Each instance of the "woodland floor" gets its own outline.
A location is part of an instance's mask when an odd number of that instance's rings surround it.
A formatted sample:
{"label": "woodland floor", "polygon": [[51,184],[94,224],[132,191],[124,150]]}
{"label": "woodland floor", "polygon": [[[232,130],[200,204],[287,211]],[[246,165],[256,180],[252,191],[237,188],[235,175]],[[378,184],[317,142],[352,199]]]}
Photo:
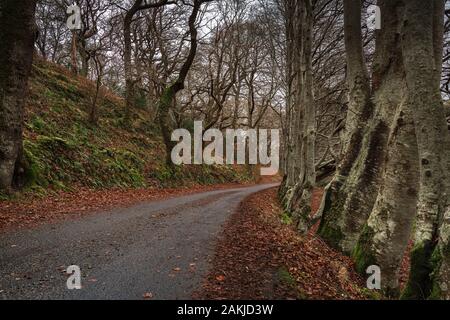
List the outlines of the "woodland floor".
{"label": "woodland floor", "polygon": [[[331,249],[312,232],[304,238],[299,236],[287,219],[283,217],[282,211],[277,204],[277,189],[274,188],[251,196],[241,203],[239,210],[229,220],[218,242],[212,268],[201,289],[193,295],[195,299],[341,299],[366,299],[371,296],[364,287],[365,283],[354,271],[353,263],[350,258],[344,256]],[[321,189],[316,191],[313,198],[313,212],[319,206],[322,193]]]}

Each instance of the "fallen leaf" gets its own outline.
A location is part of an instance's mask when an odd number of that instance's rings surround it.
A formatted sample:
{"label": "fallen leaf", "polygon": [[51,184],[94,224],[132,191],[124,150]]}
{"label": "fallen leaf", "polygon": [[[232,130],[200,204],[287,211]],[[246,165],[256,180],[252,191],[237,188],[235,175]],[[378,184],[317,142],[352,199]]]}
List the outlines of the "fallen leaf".
{"label": "fallen leaf", "polygon": [[226,279],[224,275],[220,275],[216,277],[216,280],[220,282],[226,281],[224,280]]}
{"label": "fallen leaf", "polygon": [[152,299],[153,298],[153,294],[149,292],[148,292],[144,294],[143,297],[145,299]]}

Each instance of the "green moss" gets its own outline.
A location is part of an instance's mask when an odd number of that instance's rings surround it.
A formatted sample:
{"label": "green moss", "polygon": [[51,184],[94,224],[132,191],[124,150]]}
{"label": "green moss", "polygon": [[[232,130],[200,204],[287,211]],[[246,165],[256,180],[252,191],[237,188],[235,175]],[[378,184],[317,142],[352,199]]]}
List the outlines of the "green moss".
{"label": "green moss", "polygon": [[44,179],[40,180],[38,179],[41,179],[39,165],[36,163],[32,163],[27,167],[26,176],[26,184],[30,186],[38,184],[40,185],[44,185],[44,186],[48,184]]}
{"label": "green moss", "polygon": [[279,280],[282,284],[287,285],[293,288],[297,287],[296,286],[296,282],[294,278],[291,274],[286,267],[282,267],[278,269],[277,276]]}
{"label": "green moss", "polygon": [[365,274],[367,267],[372,265],[376,265],[376,260],[374,252],[372,250],[372,243],[374,235],[374,230],[366,224],[364,227],[359,239],[352,253],[352,256],[355,262],[355,266],[357,271],[361,274]]}
{"label": "green moss", "polygon": [[206,185],[231,182],[245,182],[250,181],[254,178],[248,174],[245,170],[241,171],[229,166],[218,166],[196,165],[174,166],[170,166],[163,164],[153,169],[150,175],[152,179],[156,179],[161,186],[166,187],[178,187],[181,185],[197,184]]}
{"label": "green moss", "polygon": [[284,211],[281,216],[281,221],[282,223],[287,225],[291,225],[293,224],[293,220],[289,212]]}
{"label": "green moss", "polygon": [[321,230],[320,235],[327,243],[328,244],[335,249],[340,249],[340,244],[343,238],[344,238],[343,234],[339,226],[332,227],[328,225],[329,226],[322,227]]}
{"label": "green moss", "polygon": [[438,276],[444,258],[443,253],[447,253],[450,252],[450,243],[447,243],[446,246],[436,246],[433,252],[431,259],[431,263],[433,270],[431,277],[432,277],[432,290],[429,299],[434,300],[438,300],[442,299],[442,292],[439,281]]}
{"label": "green moss", "polygon": [[431,259],[434,249],[433,245],[429,240],[415,245],[411,253],[411,263],[409,280],[401,296],[402,299],[409,300],[416,300],[425,299],[429,297],[431,293],[432,287],[431,275],[433,271],[433,267]]}
{"label": "green moss", "polygon": [[[438,282],[438,280],[437,276],[439,272],[442,262],[443,257],[439,247],[436,247],[432,255],[431,260],[431,264],[433,269],[432,278],[432,288],[431,293],[429,297],[429,299],[434,300],[438,300],[441,298],[442,294],[440,286]],[[450,248],[445,249],[450,251]]]}
{"label": "green moss", "polygon": [[[252,178],[250,173],[228,166],[185,166],[168,169],[165,164],[165,151],[159,123],[154,120],[154,115],[146,108],[133,108],[129,124],[124,121],[126,113],[124,102],[110,92],[99,101],[99,121],[97,126],[91,125],[88,120],[88,113],[94,86],[89,80],[73,77],[61,67],[35,59],[30,85],[31,90],[27,104],[27,119],[24,128],[24,150],[29,166],[26,172],[27,186],[26,191],[38,195],[44,195],[55,190],[65,190],[82,186],[90,188],[140,188],[148,185],[166,187],[178,187],[201,183],[205,184],[248,181]],[[170,107],[173,98],[172,89],[167,88],[161,100],[166,107]],[[10,195],[3,195],[7,199],[11,199]]]}
{"label": "green moss", "polygon": [[333,191],[329,191],[325,196],[325,205],[322,219],[318,230],[318,234],[322,237],[327,244],[336,249],[340,249],[340,245],[342,240],[344,236],[339,226],[339,222],[343,208],[344,203],[343,202],[338,195],[335,195],[335,199],[332,199]]}
{"label": "green moss", "polygon": [[159,109],[165,111],[167,111],[171,106],[172,102],[175,97],[175,93],[173,89],[172,85],[171,85],[164,90],[160,98],[159,103]]}
{"label": "green moss", "polygon": [[143,109],[147,107],[147,101],[146,92],[143,90],[138,90],[134,98],[134,107],[138,108]]}
{"label": "green moss", "polygon": [[47,124],[41,117],[37,115],[38,116],[33,117],[31,121],[27,124],[29,129],[39,133],[42,133],[47,131]]}
{"label": "green moss", "polygon": [[330,204],[329,203],[330,208],[327,213],[324,210],[324,215],[322,219],[319,227],[318,234],[332,247],[336,249],[340,249],[340,245],[342,240],[344,236],[339,225],[339,220],[343,205],[338,201],[336,201]]}
{"label": "green moss", "polygon": [[53,136],[53,137],[46,136],[44,135],[40,135],[42,136],[38,136],[37,141],[41,146],[52,150],[55,151],[65,149],[69,149],[73,147],[68,141],[62,138]]}
{"label": "green moss", "polygon": [[367,288],[362,288],[361,291],[361,293],[369,299],[372,300],[383,300],[384,297],[383,296],[380,292],[380,291],[375,290],[371,290]]}
{"label": "green moss", "polygon": [[48,187],[48,182],[46,178],[44,173],[45,167],[45,163],[41,159],[39,155],[39,145],[30,141],[26,140],[24,142],[24,154],[27,161],[29,165],[28,165],[26,173],[26,186],[31,187],[37,185],[44,187]]}
{"label": "green moss", "polygon": [[301,290],[297,284],[297,282],[293,275],[292,275],[286,267],[281,267],[277,270],[276,277],[277,279],[282,286],[285,286],[294,292],[299,300],[306,300],[308,297],[306,293]]}

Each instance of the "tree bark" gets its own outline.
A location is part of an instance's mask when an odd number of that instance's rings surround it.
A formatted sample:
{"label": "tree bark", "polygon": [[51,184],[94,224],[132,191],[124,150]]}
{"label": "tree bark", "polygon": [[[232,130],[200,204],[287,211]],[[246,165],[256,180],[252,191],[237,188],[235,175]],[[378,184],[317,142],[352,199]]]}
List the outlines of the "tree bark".
{"label": "tree bark", "polygon": [[389,139],[387,155],[385,159],[382,182],[375,205],[365,226],[353,254],[358,271],[363,274],[370,265],[378,265],[382,271],[382,287],[386,295],[392,297],[398,297],[399,293],[398,273],[404,254],[409,242],[413,223],[416,215],[416,207],[418,188],[418,153],[412,112],[411,108],[413,101],[400,105],[395,118]]}
{"label": "tree bark", "polygon": [[124,31],[124,61],[125,83],[125,98],[126,110],[125,119],[127,122],[130,121],[131,113],[131,109],[134,103],[134,84],[132,62],[131,60],[132,54],[131,26],[134,15],[138,12],[142,2],[142,0],[136,0],[133,5],[126,13],[124,20],[123,33]]}
{"label": "tree bark", "polygon": [[[374,106],[373,116],[368,121],[360,124],[366,127],[356,158],[348,150],[343,162],[350,171],[339,187],[337,196],[325,199],[325,209],[329,210],[323,217],[318,233],[332,246],[341,250],[347,254],[351,254],[355,246],[377,198],[378,188],[382,181],[382,171],[390,130],[396,111],[403,100],[402,93],[404,86],[404,79],[402,68],[401,50],[398,31],[401,26],[402,1],[398,0],[388,1],[378,1],[382,11],[382,21],[383,29],[377,33],[375,54],[372,79],[372,99]],[[359,139],[357,131],[354,137]],[[353,147],[352,152],[358,149]]]}
{"label": "tree bark", "polygon": [[293,25],[298,34],[294,30],[294,37],[298,46],[295,54],[297,55],[294,73],[296,78],[295,82],[296,86],[295,91],[295,107],[297,119],[297,123],[294,132],[295,141],[294,152],[299,152],[298,169],[294,171],[294,186],[291,192],[290,198],[287,203],[287,207],[292,214],[297,226],[298,230],[302,233],[306,232],[309,228],[311,208],[310,206],[312,193],[316,182],[315,167],[315,152],[316,118],[313,91],[312,58],[312,46],[313,36],[312,32],[313,24],[313,6],[311,0],[303,0],[297,2],[295,10],[296,14]]}
{"label": "tree bark", "polygon": [[287,111],[285,131],[285,172],[283,182],[279,192],[284,208],[290,200],[292,189],[295,184],[295,180],[299,173],[298,166],[299,160],[298,141],[296,141],[298,132],[297,129],[299,112],[295,99],[298,88],[297,82],[298,80],[297,73],[298,56],[297,51],[299,46],[297,34],[302,30],[296,29],[295,24],[297,12],[297,2],[285,0],[283,3],[284,5],[286,41],[286,72],[287,94],[286,101],[287,107]]}
{"label": "tree bark", "polygon": [[371,119],[374,107],[371,100],[371,93],[370,82],[365,61],[362,42],[361,13],[361,1],[344,0],[344,26],[345,42],[347,65],[347,84],[349,91],[348,97],[349,103],[349,110],[347,113],[345,139],[349,141],[344,143],[344,156],[336,171],[334,178],[326,188],[320,210],[316,213],[316,217],[322,217],[322,223],[320,227],[320,233],[327,241],[335,246],[338,246],[336,236],[339,231],[327,226],[327,222],[334,223],[330,217],[334,217],[334,212],[339,212],[342,208],[343,203],[345,196],[341,190],[361,150],[362,142],[367,126],[367,122]]}
{"label": "tree bark", "polygon": [[429,1],[409,0],[406,4],[404,35],[402,41],[409,99],[414,102],[414,120],[416,131],[420,164],[420,184],[414,246],[411,259],[411,275],[403,297],[408,298],[449,298],[449,258],[450,252],[448,244],[448,215],[450,199],[448,161],[450,154],[449,136],[440,91],[440,66],[442,59],[437,57],[441,55],[442,37],[442,28],[437,25],[443,24],[444,8],[444,0]]}
{"label": "tree bark", "polygon": [[71,46],[70,54],[71,60],[71,69],[74,74],[78,74],[78,59],[77,52],[78,42],[78,38],[77,31],[72,31]]}
{"label": "tree bark", "polygon": [[[344,30],[347,65],[347,80],[349,92],[349,103],[346,121],[346,138],[344,142],[344,149],[349,156],[358,153],[362,138],[362,132],[373,111],[373,106],[370,99],[371,92],[369,75],[367,70],[362,41],[361,14],[361,1],[344,0]],[[340,174],[348,174],[348,169],[344,168]],[[353,162],[350,158],[345,162]]]}
{"label": "tree bark", "polygon": [[23,148],[22,135],[24,104],[28,83],[28,78],[31,71],[36,33],[35,19],[36,1],[26,1],[0,0],[0,7],[0,190],[8,190],[12,187],[21,187],[24,181],[25,163],[22,152]]}

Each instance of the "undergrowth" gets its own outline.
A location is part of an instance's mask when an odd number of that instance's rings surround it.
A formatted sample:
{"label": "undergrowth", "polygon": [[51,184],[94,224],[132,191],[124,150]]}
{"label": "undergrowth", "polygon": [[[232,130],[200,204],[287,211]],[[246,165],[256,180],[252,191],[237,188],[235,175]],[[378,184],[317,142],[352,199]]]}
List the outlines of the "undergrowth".
{"label": "undergrowth", "polygon": [[[85,78],[75,76],[60,66],[35,59],[30,84],[30,91],[25,110],[24,141],[24,153],[28,163],[27,184],[22,194],[33,194],[44,195],[50,192],[62,190],[74,190],[80,187],[95,188],[130,188],[187,186],[195,184],[210,184],[230,182],[250,181],[251,175],[243,168],[220,166],[187,166],[171,168],[165,165],[164,146],[150,106],[145,106],[142,100],[132,112],[131,123],[124,122],[125,110],[123,99],[104,89],[101,93],[98,108],[98,121],[95,125],[88,121],[94,84]],[[0,200],[11,198],[0,194]]]}

